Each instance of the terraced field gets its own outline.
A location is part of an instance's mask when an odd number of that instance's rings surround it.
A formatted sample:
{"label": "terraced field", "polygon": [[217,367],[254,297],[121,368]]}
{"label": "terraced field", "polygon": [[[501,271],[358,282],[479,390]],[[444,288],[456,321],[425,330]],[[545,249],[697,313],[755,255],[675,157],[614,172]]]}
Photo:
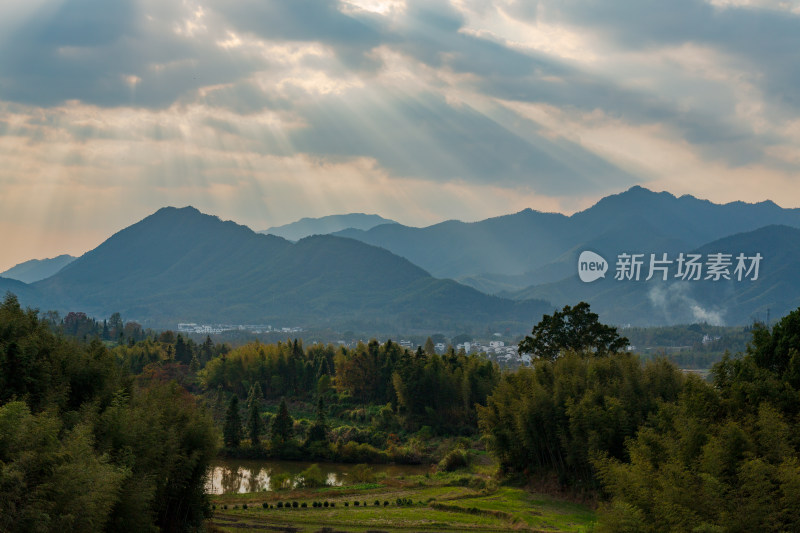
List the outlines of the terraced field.
{"label": "terraced field", "polygon": [[586,506],[560,501],[545,495],[530,493],[522,489],[506,486],[481,488],[470,486],[471,477],[437,474],[432,476],[414,476],[404,479],[386,479],[378,483],[277,492],[220,495],[211,497],[215,512],[209,524],[209,531],[226,532],[257,531],[330,532],[486,531],[590,532],[595,520],[595,513]]}

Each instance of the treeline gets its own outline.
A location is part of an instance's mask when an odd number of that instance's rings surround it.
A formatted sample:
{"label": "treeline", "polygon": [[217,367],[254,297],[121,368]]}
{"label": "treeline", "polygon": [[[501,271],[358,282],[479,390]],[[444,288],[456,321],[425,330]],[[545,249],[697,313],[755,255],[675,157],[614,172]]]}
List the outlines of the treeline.
{"label": "treeline", "polygon": [[498,381],[500,373],[496,365],[478,356],[469,356],[451,351],[439,356],[431,349],[427,352],[419,348],[414,353],[389,340],[383,345],[374,340],[366,344],[360,343],[353,349],[315,344],[305,350],[300,341],[269,345],[253,343],[235,349],[209,362],[199,374],[207,391],[222,390],[242,398],[248,396],[253,386],[258,385],[260,399],[275,400],[284,397],[314,401],[320,396],[325,396],[329,409],[343,410],[358,405],[390,405],[391,411],[405,428],[412,430],[428,425],[435,432],[475,432],[477,428],[476,403],[483,403]]}
{"label": "treeline", "polygon": [[231,348],[225,343],[214,343],[208,335],[204,342],[199,344],[195,342],[190,338],[184,338],[180,333],[176,335],[173,331],[168,330],[160,333],[151,333],[142,340],[135,343],[120,344],[112,348],[122,367],[134,374],[139,374],[145,371],[145,367],[152,364],[171,363],[185,365],[188,371],[195,373],[216,357],[226,354]]}
{"label": "treeline", "polygon": [[600,494],[606,500],[597,531],[646,532],[800,531],[800,312],[800,308],[783,318],[772,330],[756,324],[746,352],[736,357],[727,355],[711,369],[711,383],[683,373],[662,358],[641,364],[637,357],[626,352],[604,355],[595,349],[563,352],[553,360],[539,359],[532,366],[506,375],[478,412],[481,427],[506,472],[529,477],[557,478],[562,484]]}
{"label": "treeline", "polygon": [[584,352],[567,352],[554,360],[539,360],[530,368],[525,368],[506,374],[490,396],[485,407],[478,407],[481,426],[504,470],[534,476],[555,475],[561,483],[588,489],[598,488],[592,459],[599,453],[620,459],[626,458],[625,443],[663,402],[675,401],[686,379],[677,368],[663,360],[655,360],[642,365],[637,356],[629,353],[618,353],[600,357]]}
{"label": "treeline", "polygon": [[69,336],[84,340],[90,340],[94,338],[107,341],[133,343],[153,334],[151,330],[144,330],[140,324],[134,321],[123,322],[120,313],[114,313],[107,319],[100,321],[90,317],[82,312],[70,312],[62,318],[57,311],[48,311],[43,313],[41,318],[50,325],[52,329]]}
{"label": "treeline", "polygon": [[216,452],[217,434],[210,417],[182,387],[153,380],[135,380],[119,365],[115,355],[98,340],[86,343],[53,332],[49,320],[40,320],[35,311],[22,311],[16,298],[8,294],[0,307],[0,531],[126,531],[189,531],[199,528],[209,509],[203,486],[208,466]]}
{"label": "treeline", "polygon": [[800,531],[800,437],[798,416],[800,412],[800,312],[799,308],[785,317],[770,330],[760,324],[753,329],[751,343],[741,358],[726,357],[712,369],[713,384],[691,378],[682,389],[677,402],[666,404],[627,446],[627,461],[598,456],[596,463],[598,474],[612,499],[604,514],[602,531]]}
{"label": "treeline", "polygon": [[721,353],[725,351],[738,352],[744,351],[751,337],[752,326],[740,327],[713,326],[706,324],[651,327],[631,327],[624,330],[625,335],[638,350],[646,348],[661,349],[672,347],[683,347],[691,349],[693,352],[704,353],[716,352]]}

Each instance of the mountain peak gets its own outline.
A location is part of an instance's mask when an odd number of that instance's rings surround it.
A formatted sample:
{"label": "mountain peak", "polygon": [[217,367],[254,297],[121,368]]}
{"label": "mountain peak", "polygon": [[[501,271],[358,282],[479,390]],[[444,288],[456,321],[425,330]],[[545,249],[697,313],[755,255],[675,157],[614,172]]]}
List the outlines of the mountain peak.
{"label": "mountain peak", "polygon": [[354,213],[331,215],[316,218],[306,217],[294,222],[280,226],[272,227],[259,233],[273,235],[296,241],[308,236],[318,234],[330,234],[350,229],[366,231],[380,225],[397,223],[392,220],[384,218],[376,214]]}

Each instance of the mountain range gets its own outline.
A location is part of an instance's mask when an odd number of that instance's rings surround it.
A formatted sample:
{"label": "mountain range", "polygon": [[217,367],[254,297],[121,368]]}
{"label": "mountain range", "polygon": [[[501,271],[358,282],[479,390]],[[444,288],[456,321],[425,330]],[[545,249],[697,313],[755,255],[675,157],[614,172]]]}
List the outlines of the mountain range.
{"label": "mountain range", "polygon": [[737,202],[720,205],[688,195],[677,197],[667,192],[655,192],[636,186],[622,193],[605,197],[588,209],[569,216],[526,209],[517,213],[471,223],[449,221],[423,228],[408,227],[398,224],[377,226],[367,231],[348,229],[335,234],[385,248],[411,261],[438,277],[454,279],[488,293],[514,292],[535,285],[560,281],[566,272],[573,273],[579,252],[590,247],[613,255],[625,249],[670,252],[693,249],[720,238],[774,224],[800,227],[800,209],[784,209],[769,201],[752,204]]}
{"label": "mountain range", "polygon": [[345,328],[375,331],[389,331],[439,328],[451,331],[497,323],[523,330],[550,307],[546,302],[509,300],[485,294],[450,280],[435,279],[422,269],[388,251],[350,239],[326,235],[308,237],[294,243],[277,236],[258,234],[246,227],[189,208],[165,208],[117,233],[49,278],[24,286],[26,297],[41,307],[80,310],[99,317],[115,312],[149,325],[172,326],[178,322],[265,324]]}
{"label": "mountain range", "polygon": [[[165,208],[121,231],[49,277],[29,284],[0,277],[0,291],[11,290],[25,303],[42,309],[79,310],[102,317],[117,311],[152,326],[172,326],[177,322],[288,324],[373,331],[462,330],[491,327],[526,333],[547,311],[586,300],[606,323],[648,325],[700,322],[742,324],[787,313],[800,305],[800,209],[784,209],[771,202],[715,204],[705,200],[635,187],[570,216],[529,210],[472,223],[449,221],[420,229],[392,222],[366,228],[335,229],[348,222],[369,224],[387,220],[373,215],[353,214],[298,222],[294,229],[316,233],[293,242],[275,235],[254,233],[249,228],[186,208]],[[674,261],[679,254],[739,254],[763,256],[758,280],[681,280],[670,274],[669,280],[615,280],[616,259],[622,254],[667,255]],[[608,260],[607,276],[591,283],[581,282],[577,274],[578,255],[587,249]]]}
{"label": "mountain range", "polygon": [[[713,241],[695,249],[684,249],[685,254],[699,254],[707,265],[708,256],[719,253],[730,254],[729,279],[705,279],[710,275],[706,267],[699,280],[677,278],[676,254],[668,254],[667,259],[673,261],[666,282],[658,271],[648,282],[649,254],[644,254],[640,280],[616,279],[615,264],[618,256],[604,255],[609,262],[609,271],[606,276],[590,283],[584,283],[574,274],[558,282],[538,285],[505,296],[523,299],[532,298],[545,299],[558,307],[582,300],[587,301],[603,319],[619,324],[649,325],[706,322],[716,325],[749,324],[756,320],[764,321],[770,311],[774,317],[781,316],[800,306],[800,229],[779,225],[771,225],[750,232],[740,233]],[[735,276],[736,256],[741,253],[748,258],[760,255],[758,278],[753,280],[753,273],[739,281]],[[577,274],[577,263],[570,269]],[[655,254],[659,260],[663,254]]]}

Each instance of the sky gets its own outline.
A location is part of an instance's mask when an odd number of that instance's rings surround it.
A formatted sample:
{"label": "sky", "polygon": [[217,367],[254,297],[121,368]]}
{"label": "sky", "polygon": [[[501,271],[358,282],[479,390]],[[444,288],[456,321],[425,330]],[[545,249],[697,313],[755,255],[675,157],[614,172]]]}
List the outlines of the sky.
{"label": "sky", "polygon": [[423,226],[447,219],[478,220],[528,208],[571,213],[635,185],[723,202],[772,200],[784,207],[800,207],[800,0],[283,0],[31,0],[0,3],[0,272],[27,259],[84,253],[121,229],[167,205],[188,206],[261,230],[305,217],[352,212],[376,213],[408,225]]}

